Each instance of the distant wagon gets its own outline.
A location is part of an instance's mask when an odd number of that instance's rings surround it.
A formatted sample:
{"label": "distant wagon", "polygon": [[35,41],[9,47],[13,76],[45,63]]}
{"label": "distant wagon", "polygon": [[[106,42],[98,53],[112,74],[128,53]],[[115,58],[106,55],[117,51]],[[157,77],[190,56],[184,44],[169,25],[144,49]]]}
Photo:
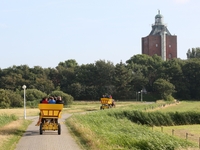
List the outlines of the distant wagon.
{"label": "distant wagon", "polygon": [[115,103],[114,99],[110,98],[104,97],[100,99],[102,106],[101,104],[100,109],[108,109],[114,107],[115,107]]}
{"label": "distant wagon", "polygon": [[59,122],[58,124],[58,118],[61,118],[61,112],[63,108],[63,104],[39,104],[39,106],[38,106],[40,110],[41,116],[40,115],[41,119],[40,128],[39,127],[40,134],[43,134],[43,131],[48,130],[58,131],[58,135],[62,134],[61,133],[61,126]]}

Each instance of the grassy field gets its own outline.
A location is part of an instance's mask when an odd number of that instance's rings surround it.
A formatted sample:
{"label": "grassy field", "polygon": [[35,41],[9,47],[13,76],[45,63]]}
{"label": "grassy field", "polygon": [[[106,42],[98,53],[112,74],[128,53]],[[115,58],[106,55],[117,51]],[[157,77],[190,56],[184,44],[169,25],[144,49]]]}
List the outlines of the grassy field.
{"label": "grassy field", "polygon": [[[75,101],[74,103],[66,108],[64,108],[62,112],[65,113],[75,113],[91,111],[96,111],[100,110],[100,105],[101,107],[100,101]],[[7,114],[9,115],[14,114],[18,117],[23,117],[24,115],[24,108],[14,108],[12,109],[0,109],[0,115],[3,114]],[[39,113],[40,112],[38,108],[28,108],[27,106],[26,111],[26,116],[37,116]],[[124,107],[128,107],[132,105],[134,106],[138,104],[137,103],[129,102],[117,102],[117,107],[123,108]]]}
{"label": "grassy field", "polygon": [[[23,119],[24,113],[24,108],[14,108],[12,109],[0,109],[0,146],[1,148],[0,149],[9,150],[14,150],[16,144],[19,140],[21,136],[31,122],[31,121]],[[82,101],[75,101],[72,105],[68,107],[63,109],[62,113],[78,113],[83,112],[98,111],[100,108],[100,102],[98,101],[92,101],[88,102]],[[39,110],[38,108],[28,108],[27,106],[26,111],[26,115],[27,117],[32,116],[38,116]],[[126,106],[130,104],[130,102],[120,102],[120,107],[122,106]]]}
{"label": "grassy field", "polygon": [[[192,125],[174,126],[169,126],[157,127],[153,127],[153,131],[154,130],[166,133],[170,135],[176,136],[182,138],[182,139],[186,139],[189,141],[193,142],[197,145],[199,145],[200,135],[200,125],[198,124],[196,125]],[[158,111],[163,112],[182,112],[191,111],[200,112],[200,102],[196,101],[183,101],[175,105],[170,105],[159,109]],[[153,111],[157,111],[156,109]]]}
{"label": "grassy field", "polygon": [[171,107],[166,107],[168,106],[161,108],[163,109],[159,109],[159,111],[164,112],[177,112],[175,111],[180,112],[191,111],[195,111],[200,112],[200,102],[196,101],[180,101],[182,102],[175,104],[177,105],[170,105],[172,106],[168,105],[169,106]]}
{"label": "grassy field", "polygon": [[[24,109],[22,108],[17,108],[13,109],[0,109],[0,115],[3,114],[8,114],[9,115],[14,114],[18,117],[23,117],[24,115]],[[26,115],[29,116],[34,116],[38,115],[39,111],[39,109],[27,108],[26,111]]]}
{"label": "grassy field", "polygon": [[172,136],[178,137],[182,139],[186,139],[185,140],[193,142],[195,145],[199,145],[200,131],[200,126],[199,124],[197,125],[190,125],[174,126],[170,126],[154,127],[156,126],[152,127],[151,126],[151,130],[158,131],[165,133]]}
{"label": "grassy field", "polygon": [[[68,106],[68,107],[63,109],[63,113],[75,113],[91,111],[99,111],[101,106],[100,101],[74,101],[72,105]],[[123,109],[137,109],[142,110],[140,109],[154,110],[161,104],[164,102],[161,102],[149,105],[149,103],[145,103],[127,101],[127,102],[116,101],[116,108]],[[23,117],[24,115],[24,108],[15,108],[11,109],[0,109],[0,115],[5,113],[9,115],[14,114],[18,117]],[[26,111],[26,116],[37,116],[39,113],[39,109],[37,108],[28,108],[27,106]]]}
{"label": "grassy field", "polygon": [[[132,137],[129,133],[133,134],[136,132],[135,130],[131,131],[130,129],[133,123],[123,120],[113,120],[113,118],[106,118],[106,116],[103,116],[104,113],[109,111],[109,112],[121,110],[135,110],[150,111],[173,112],[178,111],[182,112],[189,111],[199,111],[200,102],[182,102],[175,104],[164,104],[161,100],[161,102],[151,104],[147,103],[132,102],[118,103],[117,108],[108,110],[104,110],[103,112],[99,111],[96,112],[96,116],[90,116],[91,114],[86,115],[79,117],[79,115],[74,118],[70,118],[67,123],[69,126],[74,127],[70,130],[75,134],[82,138],[78,140],[83,144],[88,143],[85,145],[86,149],[127,149],[133,149],[135,148],[126,147],[128,144],[133,145],[134,142],[130,141]],[[199,125],[176,126],[164,127],[149,127],[148,133],[143,127],[138,128],[136,124],[133,128],[137,128],[137,131],[140,131],[140,129],[145,130],[147,134],[144,139],[142,139],[144,145],[148,143],[154,143],[150,140],[153,136],[151,131],[159,132],[163,136],[158,135],[157,137],[153,137],[159,141],[160,147],[152,147],[148,149],[171,149],[163,146],[169,143],[162,143],[162,141],[166,141],[172,137],[182,139],[185,144],[188,141],[192,142],[197,148],[186,148],[189,149],[198,149]],[[111,127],[110,123],[115,125],[117,129],[116,129],[114,133],[109,130]],[[106,144],[102,145],[101,143],[113,143],[110,146]],[[136,134],[137,137],[141,138],[140,134]],[[136,143],[140,143],[141,141],[138,142],[137,138],[133,140],[137,141]],[[119,140],[125,141],[120,144]],[[169,141],[170,144],[173,141],[177,141],[173,139],[172,141]],[[115,141],[109,139],[119,139]],[[151,135],[149,140],[148,135]],[[103,137],[99,136],[97,135],[103,135]],[[76,126],[80,124],[82,126]],[[122,133],[126,133],[123,136]],[[160,141],[157,139],[163,139]],[[172,129],[173,131],[173,137],[172,134]],[[142,149],[141,147],[137,149]],[[119,138],[118,135],[121,135]],[[173,144],[174,146],[177,144]],[[86,117],[86,119],[83,118]],[[128,139],[125,138],[128,137]],[[185,148],[180,148],[183,149]]]}
{"label": "grassy field", "polygon": [[[116,101],[116,107],[108,110],[100,110],[101,105],[99,101],[92,101],[88,102],[82,101],[75,101],[72,105],[68,107],[63,109],[63,113],[71,113],[75,114],[76,118],[71,117],[68,121],[67,125],[74,128],[70,128],[72,133],[86,149],[93,149],[91,150],[100,149],[131,149],[132,141],[130,141],[136,132],[138,131],[142,132],[145,131],[145,137],[140,136],[136,135],[140,139],[144,138],[142,143],[139,139],[134,139],[134,144],[138,145],[147,145],[153,142],[151,139],[153,137],[153,139],[159,141],[159,145],[162,145],[163,147],[160,146],[163,150],[166,149],[170,150],[170,148],[173,149],[173,145],[177,146],[177,142],[174,143],[172,142],[181,139],[185,142],[181,142],[184,148],[186,141],[194,142],[193,143],[197,148],[199,144],[200,130],[200,125],[171,126],[165,127],[144,127],[140,125],[134,124],[127,120],[113,118],[106,115],[104,115],[108,112],[120,111],[125,110],[140,110],[148,112],[149,111],[170,112],[174,112],[178,111],[182,112],[189,111],[200,111],[200,102],[195,101],[193,102],[189,102],[183,101],[179,103],[175,104],[166,104],[162,101],[155,103],[151,103],[129,102],[131,101],[125,102]],[[25,122],[20,119],[14,123],[12,122],[7,125],[4,125],[2,129],[6,128],[10,128],[11,131],[9,135],[9,139],[13,139],[8,142],[0,142],[0,146],[4,146],[4,149],[13,149],[8,146],[12,143],[16,143],[19,139],[21,133],[15,133],[13,129],[9,127],[10,124],[17,125],[16,128],[22,128],[25,130],[30,122]],[[19,109],[0,109],[0,115],[5,114],[9,115],[14,114],[18,117],[22,118],[24,114],[24,109],[23,108]],[[39,112],[39,109],[35,109],[27,108],[26,110],[27,116],[37,116]],[[7,141],[5,136],[2,140],[2,137],[0,133],[0,141]],[[156,132],[155,136],[152,137],[152,132]],[[85,116],[80,112],[86,112]],[[168,142],[164,144],[162,141]],[[166,144],[170,147],[165,147]],[[153,146],[152,150],[156,148]],[[111,127],[114,130],[110,130]],[[109,136],[106,134],[109,133]],[[85,118],[85,120],[81,119]],[[93,113],[86,113],[91,112]]]}

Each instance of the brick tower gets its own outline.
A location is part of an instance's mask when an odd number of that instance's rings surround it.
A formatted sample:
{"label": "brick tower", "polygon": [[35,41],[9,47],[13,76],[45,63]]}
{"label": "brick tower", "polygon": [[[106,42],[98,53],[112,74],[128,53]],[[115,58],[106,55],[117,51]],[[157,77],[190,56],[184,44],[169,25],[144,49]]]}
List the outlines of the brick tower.
{"label": "brick tower", "polygon": [[163,60],[168,60],[173,58],[177,58],[177,36],[172,36],[167,27],[164,23],[163,25],[163,17],[160,13],[160,11],[158,11],[158,13],[155,17],[155,24],[152,25],[152,30],[148,36],[142,38],[142,54],[146,54],[151,56],[155,54],[162,57]]}

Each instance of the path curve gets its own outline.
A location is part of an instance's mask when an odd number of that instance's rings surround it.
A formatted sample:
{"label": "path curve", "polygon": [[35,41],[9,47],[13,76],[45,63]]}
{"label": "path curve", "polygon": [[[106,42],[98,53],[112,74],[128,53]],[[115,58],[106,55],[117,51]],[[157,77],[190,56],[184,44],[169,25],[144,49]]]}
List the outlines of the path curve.
{"label": "path curve", "polygon": [[26,131],[21,138],[19,142],[16,146],[16,149],[14,150],[81,150],[81,148],[79,146],[71,136],[65,124],[64,125],[65,119],[66,119],[72,115],[69,114],[62,114],[62,118],[58,120],[61,125],[61,136],[60,134],[59,136],[57,131],[44,131],[42,135],[39,134],[39,126],[35,126],[36,123],[38,119],[38,117],[27,117],[27,119],[30,119],[34,121],[28,126],[28,127]]}

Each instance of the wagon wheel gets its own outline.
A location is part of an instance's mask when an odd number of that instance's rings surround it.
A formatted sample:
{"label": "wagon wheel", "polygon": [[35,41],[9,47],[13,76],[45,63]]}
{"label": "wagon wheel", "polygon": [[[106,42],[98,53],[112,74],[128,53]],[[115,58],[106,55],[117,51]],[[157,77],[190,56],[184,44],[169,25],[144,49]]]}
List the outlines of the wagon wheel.
{"label": "wagon wheel", "polygon": [[40,123],[40,130],[39,128],[40,132],[40,136],[41,135],[43,134],[43,130],[42,129],[43,123]]}
{"label": "wagon wheel", "polygon": [[58,135],[62,134],[61,133],[61,126],[59,122],[58,124]]}
{"label": "wagon wheel", "polygon": [[102,106],[100,106],[100,110],[103,109]]}

